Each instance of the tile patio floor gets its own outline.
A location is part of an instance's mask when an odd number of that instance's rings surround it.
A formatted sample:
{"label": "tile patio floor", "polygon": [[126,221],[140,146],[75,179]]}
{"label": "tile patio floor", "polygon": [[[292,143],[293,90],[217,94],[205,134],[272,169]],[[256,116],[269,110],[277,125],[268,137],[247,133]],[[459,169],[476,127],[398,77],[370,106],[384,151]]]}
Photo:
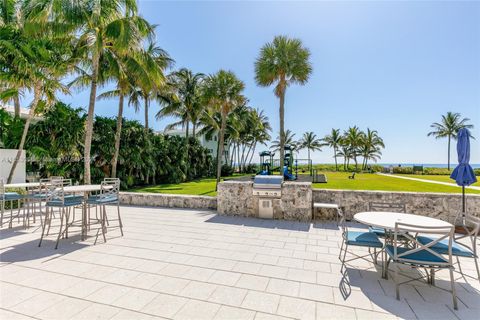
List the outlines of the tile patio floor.
{"label": "tile patio floor", "polygon": [[[402,301],[395,300],[393,281],[381,279],[380,274],[371,264],[362,261],[348,267],[348,277],[341,277],[338,256],[341,238],[339,230],[332,224],[313,225],[301,223],[218,216],[214,212],[136,207],[121,207],[125,236],[121,238],[118,229],[110,229],[106,245],[99,237],[97,244],[93,244],[96,232],[92,229],[90,238],[84,242],[79,241],[78,232],[72,229],[70,239],[61,240],[59,250],[53,250],[55,229],[41,247],[37,246],[40,233],[38,224],[27,230],[17,226],[12,229],[2,229],[0,244],[1,259],[0,274],[0,319],[145,319],[162,318],[185,319],[390,319],[396,318],[417,319],[480,319],[480,285],[478,281],[462,279],[456,281],[460,310],[453,312],[450,294],[439,289],[417,282],[401,287]],[[437,285],[448,288],[447,273],[438,272]],[[463,265],[467,273],[474,275],[474,264],[466,258]]]}

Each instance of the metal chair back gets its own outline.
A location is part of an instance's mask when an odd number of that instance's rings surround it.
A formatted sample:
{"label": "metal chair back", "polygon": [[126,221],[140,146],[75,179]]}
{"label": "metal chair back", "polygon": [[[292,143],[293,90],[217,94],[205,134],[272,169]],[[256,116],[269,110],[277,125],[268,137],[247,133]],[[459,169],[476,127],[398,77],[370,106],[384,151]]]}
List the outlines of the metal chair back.
{"label": "metal chair back", "polygon": [[5,188],[5,184],[3,179],[0,179],[0,201],[4,202],[5,200],[5,192],[6,194]]}
{"label": "metal chair back", "polygon": [[47,183],[45,183],[46,197],[46,203],[51,202],[53,201],[62,205],[63,206],[65,202],[65,196],[64,187],[69,182],[62,179],[57,179],[55,180],[51,180]]}
{"label": "metal chair back", "polygon": [[118,196],[120,185],[120,179],[116,178],[105,178],[103,182],[102,180],[101,187],[101,191],[99,197],[100,199],[104,198],[108,198],[112,199],[114,198],[118,200]]}
{"label": "metal chair back", "polygon": [[[465,223],[462,222],[462,229],[464,229],[464,233],[462,234],[459,233],[455,235],[454,239],[457,244],[464,247],[473,252],[474,256],[478,258],[477,249],[477,239],[480,234],[480,218],[468,214],[462,219]],[[471,240],[469,244],[462,242],[456,242],[463,239],[467,239]]]}
{"label": "metal chair back", "polygon": [[405,213],[406,211],[406,205],[403,203],[383,202],[369,202],[369,210],[367,211],[377,211],[396,212]]}
{"label": "metal chair back", "polygon": [[[394,255],[393,260],[396,262],[422,266],[428,265],[446,267],[452,266],[452,246],[454,235],[454,227],[434,227],[408,224],[397,222],[395,226],[393,244]],[[441,261],[436,261],[418,260],[412,259],[410,255],[423,251],[425,251],[431,254]],[[448,240],[448,259],[435,251],[432,247],[446,239]],[[427,244],[423,244],[417,240],[415,234],[425,234],[438,235],[435,239]],[[406,247],[405,248],[405,239],[407,239],[412,246]],[[402,248],[402,250],[397,249]]]}

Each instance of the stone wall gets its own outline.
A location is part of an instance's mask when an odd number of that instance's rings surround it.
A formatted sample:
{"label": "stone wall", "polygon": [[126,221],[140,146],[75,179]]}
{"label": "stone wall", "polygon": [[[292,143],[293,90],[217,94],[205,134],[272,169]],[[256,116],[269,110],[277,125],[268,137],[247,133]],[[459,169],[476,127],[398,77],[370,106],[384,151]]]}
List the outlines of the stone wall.
{"label": "stone wall", "polygon": [[[253,194],[253,182],[249,181],[226,181],[219,184],[217,194],[218,203],[217,210],[219,214],[227,215],[251,217],[258,217],[259,205],[259,197]],[[273,215],[274,219],[280,219],[302,221],[310,221],[312,217],[312,192],[311,183],[284,182],[282,188],[282,199],[273,199]]]}
{"label": "stone wall", "polygon": [[149,193],[125,192],[120,192],[120,203],[126,205],[152,206],[155,207],[184,208],[216,210],[217,206],[217,201],[216,197],[202,196],[169,194]]}
{"label": "stone wall", "polygon": [[[313,202],[334,203],[339,205],[349,219],[356,213],[364,211],[368,211],[369,202],[379,202],[402,203],[406,204],[406,212],[411,213],[418,214],[442,219],[453,223],[458,213],[462,211],[462,199],[461,194],[433,193],[399,192],[365,191],[335,190],[313,189]],[[480,195],[467,195],[467,212],[480,217]],[[315,217],[319,219],[327,219],[331,218],[333,213],[327,210],[319,212],[315,212]]]}

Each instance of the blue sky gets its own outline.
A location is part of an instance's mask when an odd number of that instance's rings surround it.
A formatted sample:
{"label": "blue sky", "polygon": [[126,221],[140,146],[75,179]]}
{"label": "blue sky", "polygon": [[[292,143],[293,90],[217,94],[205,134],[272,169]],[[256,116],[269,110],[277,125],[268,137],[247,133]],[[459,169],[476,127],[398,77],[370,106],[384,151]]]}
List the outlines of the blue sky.
{"label": "blue sky", "polygon": [[[356,125],[363,129],[370,128],[378,130],[386,144],[381,163],[445,163],[447,141],[427,137],[430,123],[440,120],[440,116],[448,111],[460,112],[476,126],[472,133],[478,138],[472,142],[472,163],[480,163],[480,48],[480,2],[228,2],[140,1],[140,13],[152,23],[157,24],[157,39],[160,46],[167,50],[176,61],[175,68],[186,67],[196,72],[212,73],[222,68],[234,71],[246,84],[245,94],[250,100],[250,105],[265,110],[274,128],[274,137],[278,130],[278,102],[273,93],[273,88],[257,87],[254,81],[254,62],[262,45],[278,34],[300,38],[310,50],[313,73],[306,86],[293,86],[288,89],[286,99],[286,128],[293,130],[299,138],[304,131],[312,131],[322,137],[333,128],[345,129],[349,126]],[[98,101],[96,108],[96,114],[111,116],[116,115],[117,101]],[[76,106],[87,106],[88,92],[83,92],[64,99]],[[326,148],[322,151],[313,154],[315,162],[332,162],[332,151]],[[154,121],[158,106],[151,106],[151,122],[155,129],[160,130],[171,120]],[[142,112],[135,114],[131,109],[126,111],[127,118],[143,120]],[[451,155],[456,158],[454,148]]]}

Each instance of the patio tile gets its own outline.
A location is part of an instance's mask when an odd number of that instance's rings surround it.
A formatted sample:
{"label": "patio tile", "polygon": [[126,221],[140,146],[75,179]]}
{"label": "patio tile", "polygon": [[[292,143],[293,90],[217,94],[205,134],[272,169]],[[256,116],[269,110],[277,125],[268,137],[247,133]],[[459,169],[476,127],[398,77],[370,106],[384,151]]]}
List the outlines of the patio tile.
{"label": "patio tile", "polygon": [[76,314],[82,311],[88,307],[93,305],[94,303],[83,300],[71,298],[64,298],[52,306],[44,310],[35,316],[42,319],[65,319],[70,318]]}
{"label": "patio tile", "polygon": [[142,309],[142,312],[159,316],[164,317],[171,318],[186,304],[189,299],[180,297],[172,296],[173,295],[160,294]]}
{"label": "patio tile", "polygon": [[207,300],[217,287],[215,284],[213,284],[202,282],[192,281],[178,294],[185,297],[199,299],[203,300]]}
{"label": "patio tile", "polygon": [[160,294],[153,292],[145,290],[137,289],[131,289],[124,295],[115,300],[111,304],[114,306],[120,307],[137,311],[139,311],[146,305],[150,302],[157,296]]}
{"label": "patio tile", "polygon": [[150,289],[163,279],[164,277],[159,275],[148,273],[141,273],[136,277],[135,277],[128,282],[127,281],[126,285],[134,287],[141,289]]}
{"label": "patio tile", "polygon": [[145,314],[140,312],[136,312],[128,310],[121,310],[121,311],[114,315],[110,320],[151,320],[158,319],[158,317],[153,316]]}
{"label": "patio tile", "polygon": [[274,278],[270,279],[269,283],[266,289],[266,292],[272,293],[289,296],[294,296],[292,297],[298,296],[299,289],[300,287],[300,283],[295,281],[284,280],[278,279],[272,279]]}
{"label": "patio tile", "polygon": [[349,320],[357,320],[355,309],[347,307],[331,304],[317,302],[316,307],[316,319],[328,319]]}
{"label": "patio tile", "polygon": [[112,284],[108,284],[103,287],[89,295],[85,299],[92,301],[106,304],[110,304],[117,299],[123,296],[128,292],[132,290],[131,288]]}
{"label": "patio tile", "polygon": [[316,272],[314,271],[299,269],[290,268],[288,271],[286,278],[290,280],[293,280],[303,282],[316,283]]}
{"label": "patio tile", "polygon": [[110,319],[121,311],[121,309],[106,305],[102,304],[94,303],[94,304],[81,311],[75,315],[70,319],[75,320],[93,320],[93,319],[97,320]]}
{"label": "patio tile", "polygon": [[269,278],[265,277],[252,275],[242,274],[239,279],[235,286],[237,287],[255,290],[261,291],[265,291],[269,281]]}
{"label": "patio tile", "polygon": [[265,264],[276,265],[277,262],[279,258],[278,256],[269,255],[265,254],[256,254],[254,258],[254,262]]}
{"label": "patio tile", "polygon": [[277,309],[280,298],[280,296],[275,294],[264,293],[253,291],[249,291],[246,296],[241,306],[249,309],[269,313],[275,313]]}
{"label": "patio tile", "polygon": [[207,281],[212,275],[215,271],[216,270],[199,267],[191,267],[183,276],[183,278],[200,281]]}
{"label": "patio tile", "polygon": [[161,278],[155,285],[150,288],[151,290],[160,292],[165,293],[173,294],[177,294],[186,287],[190,280],[180,279],[178,278],[168,277],[164,276],[166,277]]}
{"label": "patio tile", "polygon": [[232,270],[232,271],[237,272],[244,273],[255,274],[259,271],[262,266],[262,264],[249,262],[238,262]]}
{"label": "patio tile", "polygon": [[315,319],[316,315],[316,307],[315,302],[307,300],[281,296],[277,312],[280,315],[290,317],[297,319]]}
{"label": "patio tile", "polygon": [[257,274],[262,276],[278,278],[285,278],[288,272],[288,268],[284,267],[269,265],[263,265]]}
{"label": "patio tile", "polygon": [[249,310],[238,308],[226,306],[221,306],[217,313],[216,314],[214,319],[217,320],[251,320],[255,318],[255,312]]}
{"label": "patio tile", "polygon": [[199,320],[203,319],[208,320],[214,318],[216,313],[220,309],[220,305],[212,303],[194,300],[189,300],[183,307],[173,318],[178,320],[183,319],[188,320],[195,319]]}
{"label": "patio tile", "polygon": [[0,307],[5,308],[9,308],[29,299],[43,292],[41,291],[21,286],[8,283],[2,281],[0,284],[1,288],[0,293]]}
{"label": "patio tile", "polygon": [[60,295],[54,294],[46,292],[43,292],[35,296],[14,306],[9,308],[11,310],[18,313],[30,316],[35,316],[42,311],[54,305],[64,298]]}
{"label": "patio tile", "polygon": [[224,271],[217,271],[207,280],[210,282],[223,285],[227,285],[232,286],[237,282],[241,275],[242,274],[232,272]]}
{"label": "patio tile", "polygon": [[16,313],[2,309],[0,309],[0,319],[17,320],[27,320],[36,319],[25,315],[24,315]]}
{"label": "patio tile", "polygon": [[355,309],[356,315],[358,320],[368,320],[375,319],[394,320],[398,318],[394,315],[383,313],[359,309]]}
{"label": "patio tile", "polygon": [[332,287],[314,284],[306,283],[300,283],[299,297],[313,300],[325,302],[332,303],[334,302],[333,291]]}
{"label": "patio tile", "polygon": [[217,303],[225,305],[236,306],[240,306],[242,303],[247,293],[247,290],[233,287],[222,286],[218,286],[213,293],[209,297],[208,301]]}

